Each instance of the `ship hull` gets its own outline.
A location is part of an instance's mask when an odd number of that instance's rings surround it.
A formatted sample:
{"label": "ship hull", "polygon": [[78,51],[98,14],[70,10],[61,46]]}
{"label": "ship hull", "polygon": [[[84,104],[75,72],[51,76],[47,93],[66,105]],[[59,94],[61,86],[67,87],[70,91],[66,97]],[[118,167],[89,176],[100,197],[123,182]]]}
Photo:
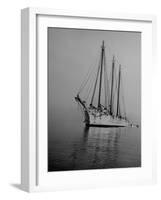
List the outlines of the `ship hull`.
{"label": "ship hull", "polygon": [[89,114],[89,116],[88,120],[85,121],[87,127],[88,126],[103,127],[127,127],[132,125],[127,121],[128,120],[117,118],[118,117],[113,117],[109,115],[95,116],[91,114]]}

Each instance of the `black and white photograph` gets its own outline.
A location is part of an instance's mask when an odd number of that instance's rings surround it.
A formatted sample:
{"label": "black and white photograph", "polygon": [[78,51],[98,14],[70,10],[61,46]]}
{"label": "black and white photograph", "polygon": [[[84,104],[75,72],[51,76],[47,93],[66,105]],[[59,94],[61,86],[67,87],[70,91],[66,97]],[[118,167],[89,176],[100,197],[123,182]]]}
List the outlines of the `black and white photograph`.
{"label": "black and white photograph", "polygon": [[107,30],[81,29],[48,27],[48,117],[48,172],[75,170],[84,170],[141,167],[141,32],[129,31]]}

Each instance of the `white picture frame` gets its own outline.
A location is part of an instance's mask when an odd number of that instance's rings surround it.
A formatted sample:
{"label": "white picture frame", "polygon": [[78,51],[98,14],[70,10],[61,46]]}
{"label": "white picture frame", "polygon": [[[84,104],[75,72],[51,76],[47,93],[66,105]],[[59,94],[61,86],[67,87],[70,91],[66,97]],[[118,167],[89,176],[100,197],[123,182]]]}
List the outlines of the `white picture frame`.
{"label": "white picture frame", "polygon": [[[155,133],[152,135],[149,134],[152,129],[151,125],[147,126],[150,120],[146,118],[147,108],[150,104],[150,119],[154,124],[156,123],[152,116],[153,114],[151,98],[146,103],[147,90],[150,86],[149,77],[154,75],[149,72],[155,67],[156,35],[156,21],[155,16],[149,15],[114,14],[98,12],[93,13],[87,12],[67,11],[39,8],[26,8],[22,10],[21,17],[21,139],[21,185],[22,189],[29,192],[38,191],[51,191],[64,189],[85,188],[92,188],[126,184],[151,184],[156,182],[156,170]],[[45,65],[41,66],[46,62],[47,53],[41,52],[42,47],[46,46],[46,41],[41,39],[47,34],[44,31],[47,27],[55,24],[64,27],[65,22],[62,21],[68,19],[72,20],[68,26],[73,27],[78,27],[91,28],[88,22],[92,21],[94,28],[103,28],[105,23],[109,20],[113,29],[128,30],[138,30],[144,32],[145,41],[143,44],[142,57],[142,76],[143,80],[142,85],[142,91],[144,94],[145,98],[142,98],[142,104],[144,101],[142,118],[145,121],[142,132],[147,132],[147,135],[143,134],[142,141],[144,144],[142,149],[145,166],[141,167],[140,171],[133,169],[123,169],[115,171],[111,169],[103,170],[86,170],[74,172],[53,172],[54,176],[48,176],[47,171],[45,174],[43,166],[45,165],[46,159],[47,143],[44,143],[47,133],[42,131],[46,128],[43,124],[47,123],[47,119],[41,118],[42,113],[45,112],[43,104],[46,100],[40,91],[46,92],[43,86],[47,80]],[[81,21],[82,20],[86,21],[87,23],[82,26]],[[39,60],[39,55],[44,55],[43,59]],[[38,109],[41,103],[41,111]],[[113,22],[118,22],[116,26]],[[40,37],[42,42],[39,44]],[[148,66],[145,71],[145,65]],[[39,119],[42,122],[40,126]],[[52,21],[55,16],[56,20]],[[149,46],[149,50],[145,49]],[[144,60],[148,56],[147,61]]]}

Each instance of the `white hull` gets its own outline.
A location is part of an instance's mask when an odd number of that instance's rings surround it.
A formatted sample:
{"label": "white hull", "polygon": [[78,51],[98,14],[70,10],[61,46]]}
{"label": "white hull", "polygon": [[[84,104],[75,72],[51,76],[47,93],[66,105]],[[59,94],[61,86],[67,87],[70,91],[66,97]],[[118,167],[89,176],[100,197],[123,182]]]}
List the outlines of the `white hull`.
{"label": "white hull", "polygon": [[100,126],[115,127],[124,127],[131,126],[131,125],[127,120],[114,117],[113,117],[109,115],[107,115],[95,116],[89,113],[88,112],[89,116],[88,120],[85,120],[86,124],[86,125],[91,126]]}

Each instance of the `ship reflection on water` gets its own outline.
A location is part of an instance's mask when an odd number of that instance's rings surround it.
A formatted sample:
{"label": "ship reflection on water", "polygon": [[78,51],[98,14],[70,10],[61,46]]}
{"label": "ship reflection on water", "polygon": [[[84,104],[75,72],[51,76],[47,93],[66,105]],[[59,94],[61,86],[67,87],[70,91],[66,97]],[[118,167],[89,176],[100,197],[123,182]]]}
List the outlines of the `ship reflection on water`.
{"label": "ship reflection on water", "polygon": [[[93,169],[102,168],[110,168],[117,167],[118,144],[118,143],[120,132],[119,128],[117,131],[112,129],[92,128],[85,128],[84,131],[84,135],[80,144],[80,146],[76,146],[74,152],[73,160],[74,166],[74,168],[77,168],[77,163],[80,168],[89,168]],[[85,158],[81,161],[79,161],[79,157]]]}
{"label": "ship reflection on water", "polygon": [[78,135],[81,137],[76,137],[64,140],[58,138],[55,140],[50,140],[53,142],[49,144],[49,155],[48,170],[51,171],[79,170],[86,169],[101,169],[112,168],[135,167],[140,167],[141,163],[140,132],[137,128],[111,128],[85,127],[82,134]]}

